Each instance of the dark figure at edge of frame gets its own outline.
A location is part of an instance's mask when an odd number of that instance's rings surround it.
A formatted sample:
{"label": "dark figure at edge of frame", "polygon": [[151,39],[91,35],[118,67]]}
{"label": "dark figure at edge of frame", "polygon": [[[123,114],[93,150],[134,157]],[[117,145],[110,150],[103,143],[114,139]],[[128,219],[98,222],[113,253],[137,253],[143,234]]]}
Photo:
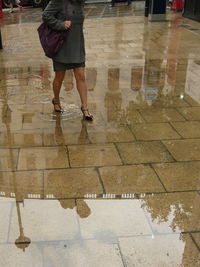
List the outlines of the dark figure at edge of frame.
{"label": "dark figure at edge of frame", "polygon": [[[81,101],[81,110],[83,114],[84,119],[89,120],[93,120],[93,116],[89,113],[87,103],[87,91],[88,93],[85,77],[85,47],[83,31],[84,16],[83,11],[84,4],[84,0],[51,0],[45,9],[42,17],[44,22],[45,22],[51,27],[56,30],[67,30],[67,36],[61,48],[56,56],[52,58],[53,62],[53,66],[55,73],[55,77],[53,81],[53,86],[54,98],[52,99],[52,103],[56,112],[63,112],[60,102],[59,96],[61,87],[65,76],[66,70],[72,69],[75,77],[77,89],[79,93]],[[67,17],[65,20],[65,8],[64,1],[68,1],[67,4]]]}
{"label": "dark figure at edge of frame", "polygon": [[[116,0],[112,0],[110,6],[110,7],[114,7],[116,2]],[[128,6],[131,5],[132,1],[133,0],[127,0],[127,4]]]}

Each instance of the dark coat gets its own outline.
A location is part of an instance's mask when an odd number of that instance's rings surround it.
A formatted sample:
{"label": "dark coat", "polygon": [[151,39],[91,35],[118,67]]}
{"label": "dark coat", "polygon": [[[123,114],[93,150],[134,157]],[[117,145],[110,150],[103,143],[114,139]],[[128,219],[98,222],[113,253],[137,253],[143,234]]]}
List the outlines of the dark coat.
{"label": "dark coat", "polygon": [[[44,22],[45,22],[51,27],[56,30],[65,30],[64,23],[65,20],[71,20],[73,25],[67,30],[67,36],[65,41],[58,54],[52,59],[58,62],[67,63],[81,63],[85,62],[85,48],[83,30],[84,17],[83,12],[83,4],[77,1],[63,0],[51,0],[45,9],[42,17]],[[65,19],[64,5],[64,1],[67,1],[67,16]]]}

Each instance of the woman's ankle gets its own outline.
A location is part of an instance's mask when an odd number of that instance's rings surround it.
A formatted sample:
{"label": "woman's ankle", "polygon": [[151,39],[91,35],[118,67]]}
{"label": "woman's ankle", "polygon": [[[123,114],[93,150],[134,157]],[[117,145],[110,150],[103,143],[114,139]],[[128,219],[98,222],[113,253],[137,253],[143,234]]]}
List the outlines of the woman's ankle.
{"label": "woman's ankle", "polygon": [[88,105],[86,104],[82,104],[81,107],[82,109],[87,110],[88,109]]}
{"label": "woman's ankle", "polygon": [[60,102],[60,98],[58,97],[53,96],[55,97],[53,98],[54,102],[59,104]]}

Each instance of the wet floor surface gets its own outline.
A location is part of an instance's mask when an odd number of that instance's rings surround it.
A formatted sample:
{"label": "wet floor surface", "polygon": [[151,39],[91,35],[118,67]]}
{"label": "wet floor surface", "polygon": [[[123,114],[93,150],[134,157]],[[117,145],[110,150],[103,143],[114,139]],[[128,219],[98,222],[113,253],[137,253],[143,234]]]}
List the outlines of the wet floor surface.
{"label": "wet floor surface", "polygon": [[[94,18],[95,19],[99,18],[114,17],[133,16],[131,15],[138,16],[143,16],[144,12],[143,13],[144,3],[142,2],[136,2],[131,6],[127,6],[127,5],[126,1],[125,3],[116,3],[116,6],[113,8],[109,6],[110,3],[105,4],[101,3],[97,4],[86,4],[85,7],[85,17],[88,19]],[[5,25],[20,23],[41,22],[41,9],[39,8],[34,8],[26,7],[21,10],[17,9],[18,8],[15,9],[13,14],[8,14],[9,9],[5,9],[4,13],[5,11],[6,17],[5,15],[2,19],[0,18],[1,25],[2,24],[7,24]]]}
{"label": "wet floor surface", "polygon": [[[107,5],[86,6],[85,32],[87,55],[86,75],[89,92],[89,107],[95,118],[92,123],[83,121],[80,111],[80,103],[71,71],[67,73],[62,90],[62,104],[65,110],[62,115],[54,114],[51,102],[52,95],[51,86],[53,75],[51,61],[44,56],[38,40],[36,30],[41,19],[41,9],[26,9],[11,15],[6,13],[1,21],[4,50],[0,51],[0,230],[0,266],[25,266],[114,267],[151,266],[155,267],[168,266],[200,266],[200,87],[200,24],[181,17],[181,14],[169,13],[165,22],[150,23],[142,15],[142,4],[136,2],[130,8],[120,4],[114,9],[108,9]],[[110,12],[109,18],[104,15],[106,10]]]}

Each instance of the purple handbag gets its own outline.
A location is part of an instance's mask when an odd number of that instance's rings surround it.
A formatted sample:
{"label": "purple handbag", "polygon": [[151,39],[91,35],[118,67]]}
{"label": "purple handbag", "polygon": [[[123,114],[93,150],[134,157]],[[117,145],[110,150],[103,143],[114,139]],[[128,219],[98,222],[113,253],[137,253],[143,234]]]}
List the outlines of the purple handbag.
{"label": "purple handbag", "polygon": [[[67,30],[60,31],[52,29],[46,22],[43,22],[39,27],[37,30],[38,30],[39,37],[41,44],[46,56],[52,58],[58,53],[62,46],[66,38],[67,34]],[[66,18],[67,10],[67,2],[66,0],[64,1],[65,9],[65,16]]]}

